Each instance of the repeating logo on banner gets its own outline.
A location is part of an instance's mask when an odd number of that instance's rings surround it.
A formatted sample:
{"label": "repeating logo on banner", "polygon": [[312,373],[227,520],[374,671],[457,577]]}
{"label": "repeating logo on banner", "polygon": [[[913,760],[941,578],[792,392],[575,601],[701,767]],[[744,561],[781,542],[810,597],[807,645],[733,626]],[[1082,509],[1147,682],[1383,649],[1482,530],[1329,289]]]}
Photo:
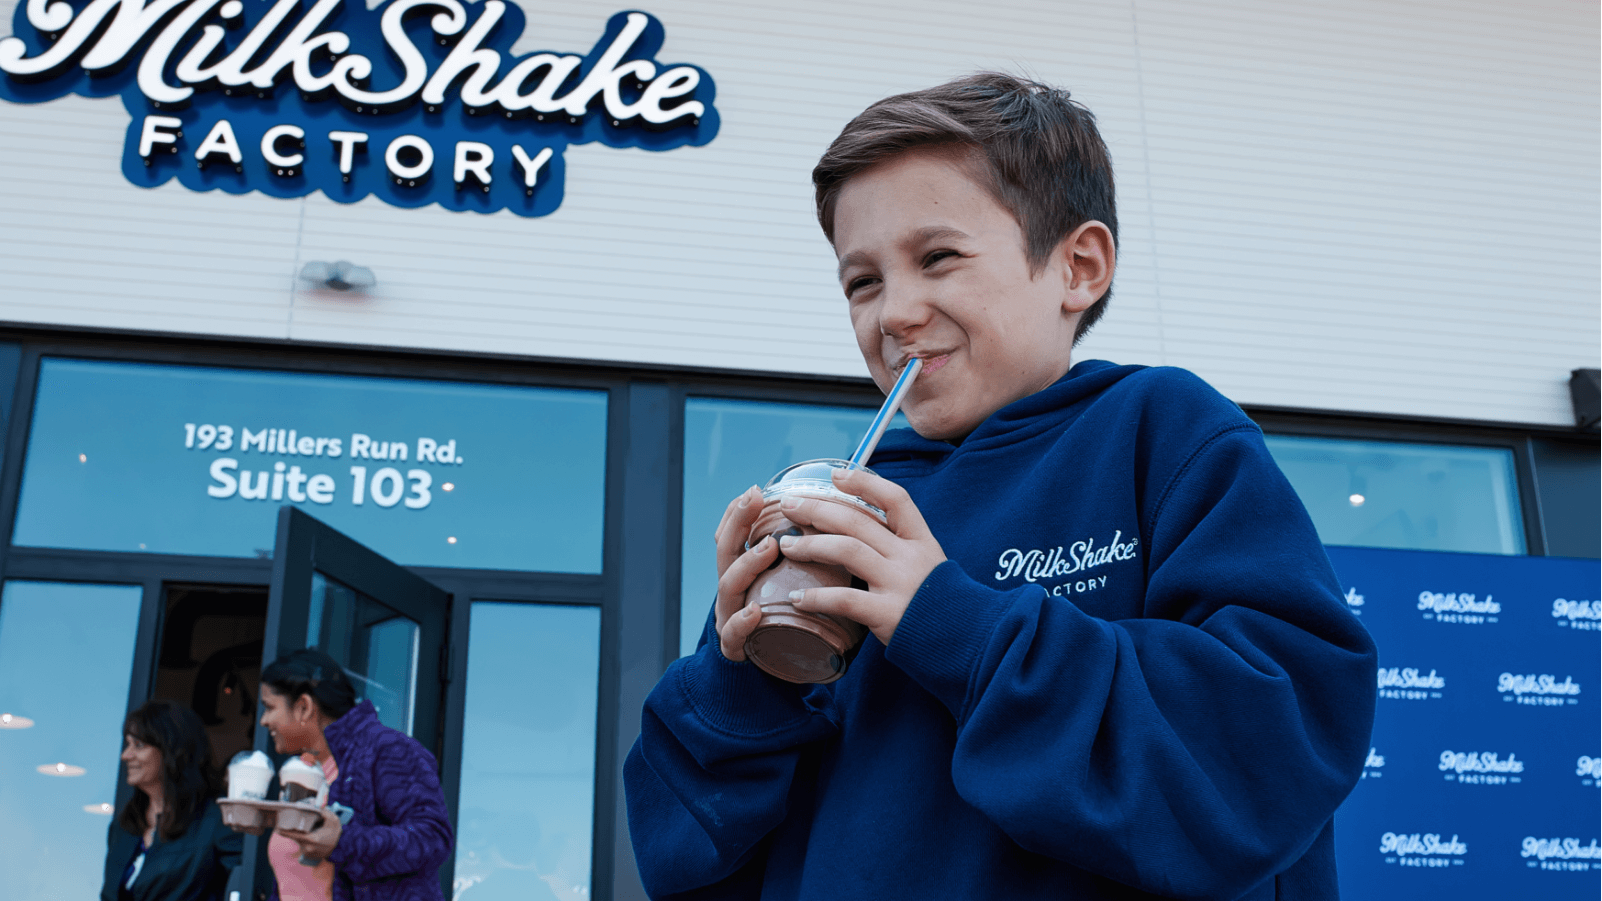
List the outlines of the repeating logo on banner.
{"label": "repeating logo on banner", "polygon": [[1481,600],[1473,593],[1444,593],[1425,590],[1418,595],[1417,609],[1423,612],[1423,619],[1443,623],[1478,625],[1498,622],[1502,607],[1490,594]]}
{"label": "repeating logo on banner", "polygon": [[1464,865],[1468,847],[1455,833],[1448,839],[1443,839],[1441,833],[1399,833],[1387,832],[1382,835],[1379,849],[1386,863],[1412,867],[1441,868]]}
{"label": "repeating logo on banner", "polygon": [[1569,872],[1591,872],[1597,870],[1602,859],[1602,845],[1595,837],[1586,845],[1580,839],[1571,837],[1555,838],[1545,838],[1527,835],[1522,841],[1521,856],[1527,860],[1527,867],[1545,870]]}
{"label": "repeating logo on banner", "polygon": [[1552,615],[1557,626],[1575,629],[1595,631],[1602,627],[1602,601],[1588,600],[1573,600],[1558,598],[1553,602]]}
{"label": "repeating logo on banner", "polygon": [[1552,674],[1531,674],[1521,675],[1505,672],[1498,677],[1497,688],[1505,701],[1534,706],[1555,706],[1578,705],[1582,687],[1569,675],[1560,682]]}
{"label": "repeating logo on banner", "polygon": [[1581,784],[1585,786],[1602,787],[1602,756],[1593,756],[1583,755],[1578,758],[1575,774],[1581,778]]}
{"label": "repeating logo on banner", "polygon": [[1407,667],[1393,667],[1378,669],[1377,684],[1380,698],[1399,700],[1422,700],[1441,699],[1446,680],[1434,669],[1424,672],[1417,668]]}
{"label": "repeating logo on banner", "polygon": [[1597,561],[1328,547],[1349,611],[1358,612],[1379,649],[1376,715],[1361,781],[1337,813],[1336,852],[1344,895],[1372,901],[1540,899],[1544,901],[1595,901],[1602,889],[1602,859],[1596,856],[1597,789],[1602,788],[1602,755],[1598,755],[1599,697],[1589,676],[1602,666],[1602,640],[1587,626],[1596,623],[1595,587],[1602,574]]}
{"label": "repeating logo on banner", "polygon": [[340,203],[374,196],[402,208],[437,203],[448,209],[544,216],[556,210],[563,198],[566,147],[586,143],[658,151],[711,142],[719,127],[711,76],[695,65],[657,61],[666,30],[654,16],[640,11],[619,12],[601,27],[593,47],[514,54],[510,47],[524,35],[522,8],[505,0],[386,0],[370,10],[362,0],[25,0],[16,4],[12,36],[0,40],[0,98],[20,103],[48,102],[68,95],[120,96],[132,119],[125,136],[122,170],[129,182],[151,188],[175,179],[191,190],[301,197],[318,190]]}
{"label": "repeating logo on banner", "polygon": [[1445,773],[1445,779],[1463,784],[1492,785],[1503,785],[1521,782],[1525,764],[1512,753],[1503,758],[1494,752],[1457,752],[1445,749],[1439,756],[1439,769]]}

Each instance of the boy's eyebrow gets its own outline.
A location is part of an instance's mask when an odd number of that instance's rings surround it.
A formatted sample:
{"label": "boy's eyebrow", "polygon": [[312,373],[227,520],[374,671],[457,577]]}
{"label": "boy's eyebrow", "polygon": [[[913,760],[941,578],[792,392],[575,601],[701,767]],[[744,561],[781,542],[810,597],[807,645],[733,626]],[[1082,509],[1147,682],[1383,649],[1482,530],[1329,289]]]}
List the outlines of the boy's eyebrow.
{"label": "boy's eyebrow", "polygon": [[[972,237],[961,230],[947,226],[929,226],[913,231],[904,243],[913,246],[943,239],[967,239]],[[837,270],[837,280],[842,277],[845,270],[850,267],[866,260],[868,253],[861,251],[855,251],[841,258]]]}

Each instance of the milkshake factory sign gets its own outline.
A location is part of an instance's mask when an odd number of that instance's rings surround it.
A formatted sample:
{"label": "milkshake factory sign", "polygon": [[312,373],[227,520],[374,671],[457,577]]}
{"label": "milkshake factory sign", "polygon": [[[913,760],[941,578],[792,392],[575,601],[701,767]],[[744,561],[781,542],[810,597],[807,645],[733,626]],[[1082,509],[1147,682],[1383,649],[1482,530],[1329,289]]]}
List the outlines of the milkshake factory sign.
{"label": "milkshake factory sign", "polygon": [[72,94],[90,97],[120,95],[130,116],[121,166],[128,181],[146,188],[176,179],[191,190],[301,197],[319,190],[336,201],[353,202],[370,195],[402,208],[438,203],[446,209],[542,216],[562,203],[565,147],[585,143],[660,151],[710,142],[719,130],[712,79],[698,66],[655,61],[665,35],[662,23],[647,13],[630,10],[613,15],[588,53],[542,51],[513,56],[510,46],[524,34],[524,13],[506,0],[388,0],[369,10],[361,0],[18,0],[11,36],[0,40],[0,98],[20,103],[46,102]]}

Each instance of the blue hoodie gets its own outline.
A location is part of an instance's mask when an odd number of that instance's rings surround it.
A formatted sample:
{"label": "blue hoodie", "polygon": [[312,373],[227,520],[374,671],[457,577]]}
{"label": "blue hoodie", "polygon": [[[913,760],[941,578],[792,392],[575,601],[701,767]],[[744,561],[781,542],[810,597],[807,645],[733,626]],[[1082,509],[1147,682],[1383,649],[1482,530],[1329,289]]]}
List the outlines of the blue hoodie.
{"label": "blue hoodie", "polygon": [[999,410],[956,447],[902,431],[886,436],[872,468],[907,488],[949,558],[925,579],[887,647],[870,635],[846,676],[832,685],[799,687],[723,658],[709,627],[697,652],[672,664],[650,696],[625,773],[631,835],[644,884],[655,898],[870,899],[1335,898],[1332,815],[1362,773],[1374,710],[1375,647],[1346,606],[1313,526],[1253,424],[1238,408],[1188,372],[1087,361],[1053,386]]}

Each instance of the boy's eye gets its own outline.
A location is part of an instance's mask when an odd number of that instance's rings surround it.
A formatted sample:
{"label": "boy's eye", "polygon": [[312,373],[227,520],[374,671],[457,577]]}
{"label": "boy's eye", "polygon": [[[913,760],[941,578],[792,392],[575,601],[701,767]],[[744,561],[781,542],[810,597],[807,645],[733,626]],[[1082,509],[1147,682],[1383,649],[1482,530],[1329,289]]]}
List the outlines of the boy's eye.
{"label": "boy's eye", "polygon": [[877,277],[863,276],[849,280],[846,285],[845,289],[845,293],[848,298],[860,290],[870,286],[878,281]]}
{"label": "boy's eye", "polygon": [[930,252],[924,259],[924,267],[931,266],[947,258],[958,256],[957,252],[951,250],[943,249]]}

